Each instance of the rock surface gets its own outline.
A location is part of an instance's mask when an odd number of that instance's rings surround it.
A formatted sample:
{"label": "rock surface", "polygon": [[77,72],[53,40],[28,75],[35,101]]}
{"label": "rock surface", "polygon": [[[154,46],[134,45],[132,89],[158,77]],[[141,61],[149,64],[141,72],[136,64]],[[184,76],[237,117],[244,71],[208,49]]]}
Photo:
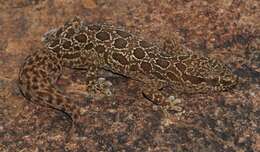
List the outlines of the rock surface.
{"label": "rock surface", "polygon": [[[241,1],[235,0],[205,1],[201,0],[193,1],[180,1],[134,0],[130,1],[122,0],[61,0],[57,1],[47,0],[11,0],[0,2],[0,99],[0,151],[147,151],[225,151],[245,151],[249,152],[260,151],[260,32],[260,2],[256,0]],[[178,114],[172,113],[167,119],[162,111],[137,93],[140,85],[131,80],[105,73],[100,74],[112,83],[112,96],[106,97],[95,96],[90,98],[86,96],[81,102],[83,118],[80,134],[73,136],[72,141],[64,142],[64,136],[69,128],[70,122],[64,114],[54,110],[41,107],[29,102],[20,94],[16,84],[19,69],[26,56],[42,45],[41,39],[44,34],[51,29],[59,26],[76,15],[91,23],[107,23],[124,27],[143,38],[161,45],[165,38],[174,36],[179,43],[184,45],[194,51],[220,60],[229,65],[236,75],[240,77],[241,83],[232,91],[213,94],[203,94],[184,96],[182,100],[185,106],[185,113]],[[84,85],[84,72],[66,70],[59,83],[62,89],[81,92],[86,91]]]}

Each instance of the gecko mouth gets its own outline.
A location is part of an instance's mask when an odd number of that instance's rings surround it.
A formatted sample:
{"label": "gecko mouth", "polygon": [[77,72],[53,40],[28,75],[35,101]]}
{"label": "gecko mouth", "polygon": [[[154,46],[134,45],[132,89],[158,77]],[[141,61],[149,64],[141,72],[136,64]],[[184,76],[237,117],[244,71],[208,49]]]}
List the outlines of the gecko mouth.
{"label": "gecko mouth", "polygon": [[206,81],[209,86],[212,86],[212,89],[218,91],[224,91],[228,90],[232,88],[236,85],[237,85],[238,81],[238,77],[232,75],[232,76],[229,77],[225,79],[221,78],[223,79],[219,78],[209,79]]}
{"label": "gecko mouth", "polygon": [[225,79],[219,80],[218,84],[216,85],[215,85],[217,89],[215,90],[222,91],[226,91],[232,88],[238,84],[238,77],[234,76],[232,76],[231,79]]}
{"label": "gecko mouth", "polygon": [[238,84],[239,80],[240,79],[236,76],[232,76],[232,79],[230,80],[222,80],[221,83],[223,86],[224,90],[227,90],[232,88]]}

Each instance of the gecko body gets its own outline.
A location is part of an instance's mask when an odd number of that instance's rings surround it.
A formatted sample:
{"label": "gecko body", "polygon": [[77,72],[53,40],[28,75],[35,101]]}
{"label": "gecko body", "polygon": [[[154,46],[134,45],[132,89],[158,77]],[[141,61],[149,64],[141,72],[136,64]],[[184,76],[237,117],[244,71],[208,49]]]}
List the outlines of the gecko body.
{"label": "gecko body", "polygon": [[44,44],[46,48],[35,53],[27,58],[21,70],[19,80],[20,87],[25,97],[36,102],[61,110],[71,115],[73,119],[79,118],[78,107],[63,92],[59,91],[55,85],[56,81],[62,72],[62,68],[65,67],[76,69],[84,69],[88,71],[90,77],[95,77],[97,71],[100,69],[108,70],[125,76],[143,83],[142,91],[143,95],[153,102],[159,105],[166,106],[170,104],[167,101],[168,95],[162,90],[167,87],[173,88],[176,92],[193,93],[203,93],[213,91],[224,91],[230,89],[237,83],[237,79],[225,65],[214,59],[194,54],[180,53],[167,51],[132,34],[121,29],[106,25],[95,25],[83,23],[80,18],[77,17],[67,22],[62,26],[47,33],[44,37]]}

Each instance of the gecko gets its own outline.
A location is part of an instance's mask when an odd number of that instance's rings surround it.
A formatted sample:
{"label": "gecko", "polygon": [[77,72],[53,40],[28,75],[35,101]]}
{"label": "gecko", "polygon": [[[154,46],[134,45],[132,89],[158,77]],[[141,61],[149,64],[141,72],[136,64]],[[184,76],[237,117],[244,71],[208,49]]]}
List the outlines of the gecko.
{"label": "gecko", "polygon": [[[64,112],[70,116],[74,123],[79,122],[80,113],[79,108],[69,96],[57,87],[56,82],[62,73],[62,68],[85,69],[90,81],[95,81],[97,77],[97,72],[102,69],[116,73],[143,83],[141,90],[143,96],[155,104],[165,107],[170,108],[171,104],[170,95],[176,92],[183,93],[205,93],[215,91],[226,91],[237,85],[238,79],[225,64],[215,59],[193,53],[183,53],[179,51],[173,51],[173,45],[170,41],[166,41],[164,47],[160,47],[134,35],[126,30],[109,25],[101,24],[87,24],[78,17],[74,17],[63,25],[46,33],[43,38],[44,47],[36,51],[27,57],[21,68],[19,76],[19,87],[25,98],[43,106],[50,107]],[[172,88],[173,92],[169,94],[163,88]]]}

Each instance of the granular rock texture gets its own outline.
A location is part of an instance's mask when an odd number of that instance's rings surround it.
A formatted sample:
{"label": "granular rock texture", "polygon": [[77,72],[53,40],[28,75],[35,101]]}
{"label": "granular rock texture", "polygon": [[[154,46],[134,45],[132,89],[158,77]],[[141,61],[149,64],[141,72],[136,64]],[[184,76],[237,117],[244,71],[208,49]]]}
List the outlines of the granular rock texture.
{"label": "granular rock texture", "polygon": [[[258,0],[240,1],[176,1],[159,1],[151,0],[137,1],[111,0],[107,1],[99,0],[54,1],[48,0],[39,1],[13,0],[0,2],[0,31],[1,35],[0,48],[0,151],[7,151],[133,151],[260,151],[260,145],[260,110],[259,106],[260,92],[259,86],[260,74],[259,54],[260,46],[260,27],[259,23],[260,15],[257,11],[260,7]],[[110,96],[103,96],[102,91],[89,94],[86,84],[86,71],[65,69],[64,74],[57,82],[60,90],[66,90],[77,102],[81,116],[78,134],[72,136],[71,140],[65,141],[66,132],[70,129],[70,121],[65,114],[27,101],[19,91],[17,83],[19,70],[24,61],[26,56],[42,48],[42,38],[45,33],[61,25],[75,16],[79,16],[88,23],[99,24],[105,23],[123,27],[138,36],[161,47],[167,38],[175,39],[177,43],[188,48],[193,52],[219,60],[227,64],[240,81],[236,88],[230,91],[201,94],[183,95],[180,98],[183,108],[181,113],[171,111],[166,116],[163,110],[138,94],[143,85],[127,78],[103,71],[98,76],[113,84],[109,86]]]}

